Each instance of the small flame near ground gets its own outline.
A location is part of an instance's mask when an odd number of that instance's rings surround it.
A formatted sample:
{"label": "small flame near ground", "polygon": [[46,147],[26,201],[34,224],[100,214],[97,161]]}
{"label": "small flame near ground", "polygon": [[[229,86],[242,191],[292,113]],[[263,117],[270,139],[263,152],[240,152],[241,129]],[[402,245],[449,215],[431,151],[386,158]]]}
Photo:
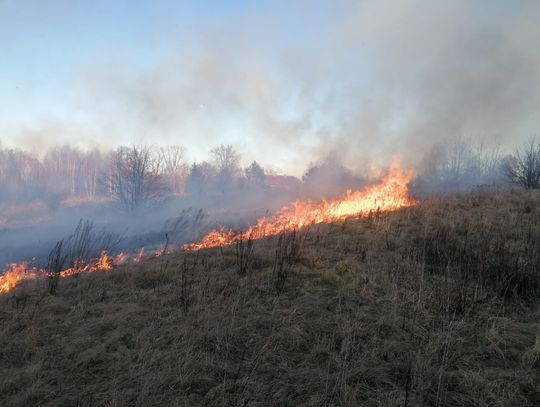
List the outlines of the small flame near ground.
{"label": "small flame near ground", "polygon": [[[144,248],[134,254],[130,254],[122,252],[114,256],[109,255],[108,251],[102,251],[98,258],[87,262],[80,259],[76,260],[72,266],[65,269],[60,272],[60,277],[62,278],[84,273],[91,273],[99,270],[104,271],[110,271],[115,267],[126,263],[130,261],[134,263],[140,263],[144,255]],[[9,292],[15,288],[18,284],[24,281],[46,278],[49,274],[47,270],[33,266],[34,261],[20,261],[22,262],[8,264],[7,268],[5,268],[0,276],[0,294]],[[165,248],[160,248],[153,253],[152,257],[158,257],[164,254]]]}
{"label": "small flame near ground", "polygon": [[12,263],[8,265],[8,268],[3,271],[3,275],[0,277],[0,293],[5,293],[11,290],[16,287],[16,285],[23,281],[36,279],[41,274],[39,270],[35,267],[31,266],[31,262],[27,261],[23,261],[19,263]]}
{"label": "small flame near ground", "polygon": [[[379,183],[371,185],[362,190],[353,192],[349,191],[341,198],[317,203],[309,201],[296,201],[278,211],[274,216],[261,218],[244,232],[239,232],[223,228],[211,231],[200,242],[185,244],[182,249],[191,251],[220,246],[230,245],[247,236],[253,239],[259,239],[279,234],[285,231],[296,230],[308,225],[331,222],[354,216],[364,216],[373,211],[392,211],[404,207],[413,205],[414,201],[408,197],[408,186],[412,177],[411,171],[396,168],[391,170]],[[137,253],[129,254],[122,252],[112,257],[107,251],[102,251],[98,259],[87,262],[78,259],[71,267],[67,268],[60,273],[61,278],[83,273],[88,273],[100,270],[107,271],[127,262],[140,263],[146,255],[143,247]],[[20,283],[27,280],[34,280],[47,277],[48,271],[33,266],[34,262],[22,261],[23,262],[9,264],[0,277],[0,294],[10,292]],[[166,248],[160,248],[153,253],[152,257],[159,257],[165,253]]]}
{"label": "small flame near ground", "polygon": [[364,216],[373,211],[391,211],[415,204],[408,196],[408,186],[412,177],[412,171],[395,168],[390,170],[379,183],[371,185],[362,190],[353,192],[349,191],[342,197],[338,199],[316,203],[308,201],[296,201],[291,204],[280,209],[274,216],[261,218],[244,232],[236,232],[230,229],[223,228],[212,231],[202,238],[200,242],[186,244],[182,247],[186,250],[196,250],[233,244],[244,237],[249,237],[253,239],[258,239],[279,234],[285,231],[296,230],[308,225],[331,222],[354,216]]}

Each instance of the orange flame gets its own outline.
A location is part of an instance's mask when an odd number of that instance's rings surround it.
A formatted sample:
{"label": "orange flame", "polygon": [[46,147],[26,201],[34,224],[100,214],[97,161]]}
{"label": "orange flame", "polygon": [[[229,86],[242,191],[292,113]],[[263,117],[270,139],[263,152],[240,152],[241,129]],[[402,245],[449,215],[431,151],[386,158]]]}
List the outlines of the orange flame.
{"label": "orange flame", "polygon": [[12,263],[8,265],[8,267],[0,277],[0,293],[5,293],[10,291],[17,286],[20,282],[37,278],[39,270],[34,267],[30,267],[28,261],[24,261],[19,263]]}
{"label": "orange flame", "polygon": [[125,263],[129,260],[130,256],[127,253],[121,252],[115,256],[113,260],[113,264],[116,265],[120,265]]}
{"label": "orange flame", "polygon": [[[363,216],[374,210],[390,211],[415,204],[408,196],[408,187],[411,177],[411,172],[398,169],[393,169],[385,176],[380,183],[369,186],[363,190],[354,192],[348,191],[346,195],[339,199],[318,203],[297,201],[281,209],[272,217],[261,218],[244,233],[240,233],[224,228],[210,232],[200,242],[183,245],[184,250],[193,250],[233,244],[244,236],[249,236],[253,239],[257,239],[278,234],[284,231],[291,231],[307,225],[333,221],[347,218],[353,216]],[[135,254],[120,253],[112,258],[107,251],[102,251],[99,257],[93,261],[85,262],[81,259],[76,260],[73,265],[60,273],[60,277],[66,277],[81,273],[88,273],[100,270],[111,270],[116,266],[127,262],[140,263],[146,254],[143,247]],[[7,293],[16,287],[22,281],[44,278],[48,275],[47,271],[30,265],[28,261],[9,264],[7,268],[2,271],[0,277],[0,294]],[[166,253],[165,246],[156,250],[152,256],[158,257]]]}
{"label": "orange flame", "polygon": [[253,239],[258,239],[279,234],[284,231],[291,231],[312,224],[324,223],[343,219],[354,216],[364,216],[373,210],[391,211],[414,204],[408,196],[408,188],[412,175],[411,171],[399,169],[392,169],[379,183],[369,186],[363,190],[353,192],[349,191],[342,197],[335,200],[318,203],[307,201],[295,201],[291,205],[283,207],[273,217],[264,217],[260,219],[243,233],[239,233],[229,229],[214,230],[204,236],[200,242],[187,244],[182,247],[186,250],[195,250],[233,244],[244,236],[249,236]]}
{"label": "orange flame", "polygon": [[61,272],[61,277],[65,277],[76,274],[83,273],[88,273],[100,270],[104,270],[105,271],[113,269],[113,258],[110,257],[107,251],[102,251],[99,258],[93,262],[85,263],[80,259],[76,261],[73,267],[66,269]]}
{"label": "orange flame", "polygon": [[[39,269],[35,267],[30,267],[28,261],[21,261],[23,262],[9,264],[7,269],[5,269],[0,277],[0,294],[9,292],[21,282],[27,280],[33,280],[45,277],[49,274],[45,269]],[[60,277],[66,277],[81,273],[88,273],[100,270],[112,270],[114,264],[120,264],[115,262],[116,259],[125,261],[126,255],[122,252],[114,258],[110,257],[107,251],[102,251],[99,258],[93,261],[86,263],[80,259],[74,262],[73,266],[61,271]]]}
{"label": "orange flame", "polygon": [[141,262],[143,258],[145,253],[144,248],[143,246],[139,251],[137,255],[133,258],[133,260],[135,263],[139,263]]}
{"label": "orange flame", "polygon": [[[97,271],[107,271],[111,270],[116,266],[124,264],[130,261],[134,263],[141,263],[145,257],[145,250],[143,246],[137,253],[127,253],[121,252],[112,257],[106,250],[101,252],[99,257],[90,261],[85,261],[82,259],[76,259],[71,266],[61,271],[59,276],[63,278],[83,273],[89,273]],[[27,280],[46,278],[50,274],[46,269],[30,266],[28,261],[22,261],[19,263],[10,263],[5,269],[0,271],[0,294],[6,293],[12,290],[21,282]],[[152,257],[158,257],[171,252],[163,246],[155,250]]]}

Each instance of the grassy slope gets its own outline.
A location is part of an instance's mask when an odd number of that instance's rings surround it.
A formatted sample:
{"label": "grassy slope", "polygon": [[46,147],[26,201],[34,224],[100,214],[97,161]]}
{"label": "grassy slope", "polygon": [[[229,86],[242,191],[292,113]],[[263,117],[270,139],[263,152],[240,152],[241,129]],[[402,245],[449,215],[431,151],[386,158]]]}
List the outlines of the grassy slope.
{"label": "grassy slope", "polygon": [[274,267],[278,238],[255,242],[247,275],[239,275],[235,248],[214,249],[198,254],[177,254],[150,260],[141,265],[61,280],[57,296],[46,295],[44,286],[20,287],[15,296],[0,297],[0,405],[96,406],[151,405],[362,405],[531,406],[540,404],[540,313],[538,299],[540,253],[540,198],[538,194],[488,192],[432,202],[390,214],[375,214],[369,218],[316,227],[297,235],[298,255],[291,254],[284,264],[285,283],[280,291]]}

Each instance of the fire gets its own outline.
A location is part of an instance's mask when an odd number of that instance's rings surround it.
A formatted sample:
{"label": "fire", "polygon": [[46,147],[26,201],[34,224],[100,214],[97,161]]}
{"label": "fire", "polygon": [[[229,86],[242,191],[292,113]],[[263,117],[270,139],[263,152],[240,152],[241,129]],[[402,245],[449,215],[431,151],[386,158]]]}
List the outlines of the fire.
{"label": "fire", "polygon": [[[233,244],[244,236],[249,236],[253,239],[258,239],[279,234],[284,231],[291,231],[308,225],[329,222],[355,216],[364,216],[373,210],[390,211],[411,205],[415,202],[408,197],[408,186],[412,175],[410,171],[393,169],[379,183],[371,185],[362,190],[353,192],[349,191],[341,198],[317,203],[309,201],[296,201],[278,211],[274,216],[261,218],[243,233],[224,228],[212,231],[199,242],[183,245],[184,250],[193,250]],[[122,252],[112,257],[107,251],[102,251],[99,257],[90,261],[76,260],[67,268],[61,271],[60,277],[66,277],[82,273],[88,273],[100,270],[112,270],[114,267],[129,262],[140,263],[145,256],[145,251],[143,247],[136,253],[127,254]],[[27,280],[35,280],[45,278],[48,274],[47,270],[33,266],[30,262],[24,261],[19,263],[12,263],[0,273],[0,294],[10,292],[20,283]],[[165,245],[154,251],[152,257],[157,257],[170,252]]]}
{"label": "fire", "polygon": [[[126,263],[130,261],[134,263],[140,263],[145,257],[145,251],[143,247],[136,253],[127,253],[121,252],[112,256],[105,250],[101,252],[98,258],[88,261],[77,259],[71,265],[60,272],[60,277],[63,278],[83,273],[89,273],[97,271],[110,271],[115,267]],[[10,291],[23,281],[45,278],[49,274],[47,269],[30,266],[30,262],[26,261],[9,264],[8,267],[0,272],[0,294],[6,293]],[[159,257],[164,254],[169,252],[163,247],[158,249],[154,252],[153,257]]]}
{"label": "fire", "polygon": [[8,267],[0,277],[0,293],[5,293],[10,291],[17,286],[20,282],[27,280],[31,280],[37,278],[39,271],[34,267],[30,267],[28,261],[22,261],[24,262],[8,264]]}
{"label": "fire", "polygon": [[133,260],[135,263],[139,263],[141,262],[143,258],[145,253],[144,251],[144,247],[142,247],[139,251],[137,255],[133,258]]}
{"label": "fire", "polygon": [[[0,294],[9,292],[24,280],[33,280],[46,277],[49,273],[44,269],[40,269],[30,265],[28,261],[21,261],[23,262],[9,264],[7,269],[5,269],[0,277]],[[113,258],[109,255],[107,251],[102,251],[99,258],[89,262],[85,262],[80,259],[74,261],[74,263],[71,267],[67,268],[59,273],[62,278],[82,273],[88,273],[100,270],[112,270],[113,266],[125,262],[128,256],[122,252]]]}
{"label": "fire", "polygon": [[200,242],[187,244],[182,247],[186,250],[195,250],[233,244],[244,236],[249,236],[253,239],[258,239],[279,234],[284,231],[291,231],[312,224],[325,223],[343,219],[354,216],[364,216],[373,210],[390,211],[412,205],[413,201],[408,197],[408,186],[412,176],[411,171],[396,169],[391,170],[379,183],[371,185],[362,190],[353,192],[349,191],[339,199],[317,203],[306,201],[296,201],[289,205],[282,208],[273,217],[264,217],[260,219],[243,233],[239,233],[229,229],[214,230],[205,236]]}
{"label": "fire", "polygon": [[129,260],[130,256],[127,253],[121,252],[115,256],[113,260],[113,264],[116,265],[120,265],[125,263]]}
{"label": "fire", "polygon": [[99,258],[94,261],[86,263],[80,260],[75,261],[75,264],[71,267],[64,270],[60,273],[61,277],[65,277],[76,274],[84,273],[88,273],[96,271],[101,270],[105,271],[112,270],[113,266],[113,258],[109,256],[108,251],[102,251]]}

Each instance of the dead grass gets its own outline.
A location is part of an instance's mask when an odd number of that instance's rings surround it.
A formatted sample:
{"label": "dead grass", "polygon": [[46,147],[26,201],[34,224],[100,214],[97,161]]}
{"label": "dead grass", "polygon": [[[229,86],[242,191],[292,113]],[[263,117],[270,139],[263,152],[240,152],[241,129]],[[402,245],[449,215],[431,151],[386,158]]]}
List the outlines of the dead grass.
{"label": "dead grass", "polygon": [[[16,298],[26,298],[24,307],[10,295],[0,298],[0,404],[12,406],[148,406],[153,405],[290,406],[534,406],[540,404],[540,314],[538,298],[540,227],[540,196],[533,192],[505,193],[488,191],[430,202],[391,214],[374,214],[368,218],[309,228],[295,236],[294,261],[288,261],[285,243],[291,236],[254,242],[246,267],[246,256],[233,247],[158,257],[140,265],[60,280],[56,296],[48,295],[45,285],[20,287]],[[280,262],[286,267],[286,279],[279,279]]]}

